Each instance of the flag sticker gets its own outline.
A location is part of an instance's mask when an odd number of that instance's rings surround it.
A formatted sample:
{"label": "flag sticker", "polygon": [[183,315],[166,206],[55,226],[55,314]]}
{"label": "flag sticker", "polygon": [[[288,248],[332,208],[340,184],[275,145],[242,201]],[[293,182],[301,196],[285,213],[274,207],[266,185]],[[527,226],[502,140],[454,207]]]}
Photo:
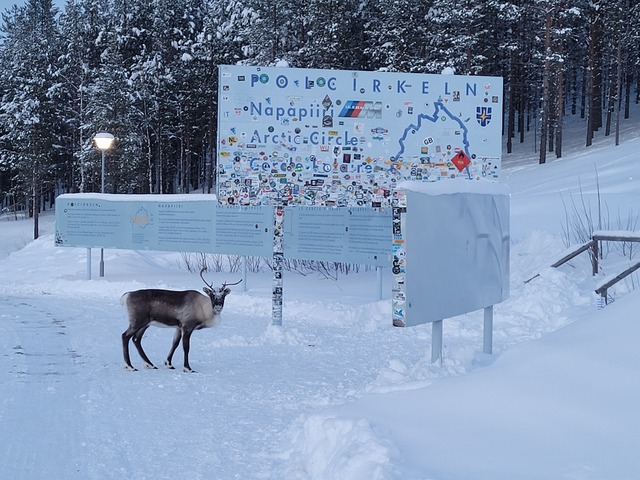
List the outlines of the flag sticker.
{"label": "flag sticker", "polygon": [[491,120],[492,107],[481,106],[476,108],[476,118],[480,126],[484,127],[488,126]]}

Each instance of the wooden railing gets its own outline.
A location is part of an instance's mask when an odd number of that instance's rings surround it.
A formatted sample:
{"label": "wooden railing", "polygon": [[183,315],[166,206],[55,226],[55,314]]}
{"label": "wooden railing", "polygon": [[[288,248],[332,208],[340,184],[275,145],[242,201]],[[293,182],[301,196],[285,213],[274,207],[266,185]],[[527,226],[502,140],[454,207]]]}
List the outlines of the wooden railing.
{"label": "wooden railing", "polygon": [[600,248],[599,244],[604,241],[628,242],[635,243],[640,243],[640,232],[614,232],[598,231],[593,233],[592,242],[593,242],[592,249],[592,274],[595,275],[598,273],[598,260]]}
{"label": "wooden railing", "polygon": [[[584,243],[571,247],[561,254],[563,256],[553,263],[551,267],[556,268],[574,258],[585,250],[590,252],[592,267],[592,274],[595,275],[599,272],[599,253],[601,250],[601,243],[605,241],[640,243],[640,232],[636,232],[618,231],[614,232],[604,231],[598,231],[593,233],[592,239]],[[605,304],[607,303],[607,290],[615,284],[640,268],[640,261],[631,264],[623,271],[618,274],[604,278],[601,282],[597,284],[595,292],[604,298]],[[526,284],[541,274],[536,275],[525,281]]]}
{"label": "wooden railing", "polygon": [[[572,259],[581,253],[591,248],[593,244],[593,240],[589,240],[589,241],[583,244],[571,247],[563,252],[561,257],[553,263],[551,265],[552,268],[556,268],[563,264]],[[539,276],[541,275],[538,272],[537,274],[525,281],[524,283],[528,283]]]}
{"label": "wooden railing", "polygon": [[638,262],[631,264],[627,269],[620,273],[611,277],[606,278],[601,281],[597,286],[595,292],[599,295],[604,298],[605,305],[607,302],[607,289],[614,285],[619,281],[623,279],[627,276],[640,268],[640,260]]}

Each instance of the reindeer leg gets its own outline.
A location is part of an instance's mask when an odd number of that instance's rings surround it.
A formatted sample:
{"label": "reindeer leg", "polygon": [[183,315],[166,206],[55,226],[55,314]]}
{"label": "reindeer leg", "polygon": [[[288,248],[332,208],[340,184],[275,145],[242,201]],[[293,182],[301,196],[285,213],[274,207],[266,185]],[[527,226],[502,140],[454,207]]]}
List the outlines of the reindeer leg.
{"label": "reindeer leg", "polygon": [[183,331],[183,337],[182,341],[184,354],[184,362],[183,371],[189,373],[194,373],[189,364],[188,356],[190,348],[190,339],[193,329]]}
{"label": "reindeer leg", "polygon": [[182,337],[182,332],[180,328],[176,328],[176,332],[174,336],[172,345],[166,360],[165,361],[165,366],[170,369],[175,369],[172,364],[172,358],[175,351]]}
{"label": "reindeer leg", "polygon": [[140,329],[135,332],[132,339],[133,343],[142,359],[146,368],[151,369],[157,369],[150,360],[144,351],[141,343],[142,337],[148,327],[148,325]]}
{"label": "reindeer leg", "polygon": [[136,330],[130,327],[124,332],[123,331],[122,337],[123,355],[125,363],[125,369],[131,371],[137,371],[137,369],[132,366],[130,358],[129,349],[129,341],[134,334]]}

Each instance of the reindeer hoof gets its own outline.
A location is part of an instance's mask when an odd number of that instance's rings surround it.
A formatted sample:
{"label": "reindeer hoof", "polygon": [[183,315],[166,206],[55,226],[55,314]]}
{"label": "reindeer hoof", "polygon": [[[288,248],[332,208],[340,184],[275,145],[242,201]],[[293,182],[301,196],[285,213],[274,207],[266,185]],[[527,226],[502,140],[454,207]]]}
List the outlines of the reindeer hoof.
{"label": "reindeer hoof", "polygon": [[188,367],[184,367],[183,370],[183,372],[188,373],[196,373],[195,371]]}
{"label": "reindeer hoof", "polygon": [[175,368],[169,361],[165,360],[164,365],[169,369],[174,370]]}
{"label": "reindeer hoof", "polygon": [[150,369],[157,369],[157,367],[155,365],[151,364],[145,364],[145,368]]}
{"label": "reindeer hoof", "polygon": [[130,371],[136,371],[138,370],[134,367],[130,365],[125,365],[125,370]]}

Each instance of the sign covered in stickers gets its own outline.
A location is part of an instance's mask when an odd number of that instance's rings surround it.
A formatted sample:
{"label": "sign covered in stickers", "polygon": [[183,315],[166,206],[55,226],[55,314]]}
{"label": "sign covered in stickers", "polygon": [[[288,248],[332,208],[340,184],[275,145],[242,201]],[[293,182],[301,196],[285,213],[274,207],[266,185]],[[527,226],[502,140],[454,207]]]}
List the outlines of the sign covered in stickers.
{"label": "sign covered in stickers", "polygon": [[498,177],[500,172],[501,141],[502,81],[499,77],[487,77],[240,66],[219,66],[218,186],[219,202],[231,205],[257,205],[356,206],[383,207],[392,205],[394,187],[401,180],[437,181],[442,179],[469,180]]}

